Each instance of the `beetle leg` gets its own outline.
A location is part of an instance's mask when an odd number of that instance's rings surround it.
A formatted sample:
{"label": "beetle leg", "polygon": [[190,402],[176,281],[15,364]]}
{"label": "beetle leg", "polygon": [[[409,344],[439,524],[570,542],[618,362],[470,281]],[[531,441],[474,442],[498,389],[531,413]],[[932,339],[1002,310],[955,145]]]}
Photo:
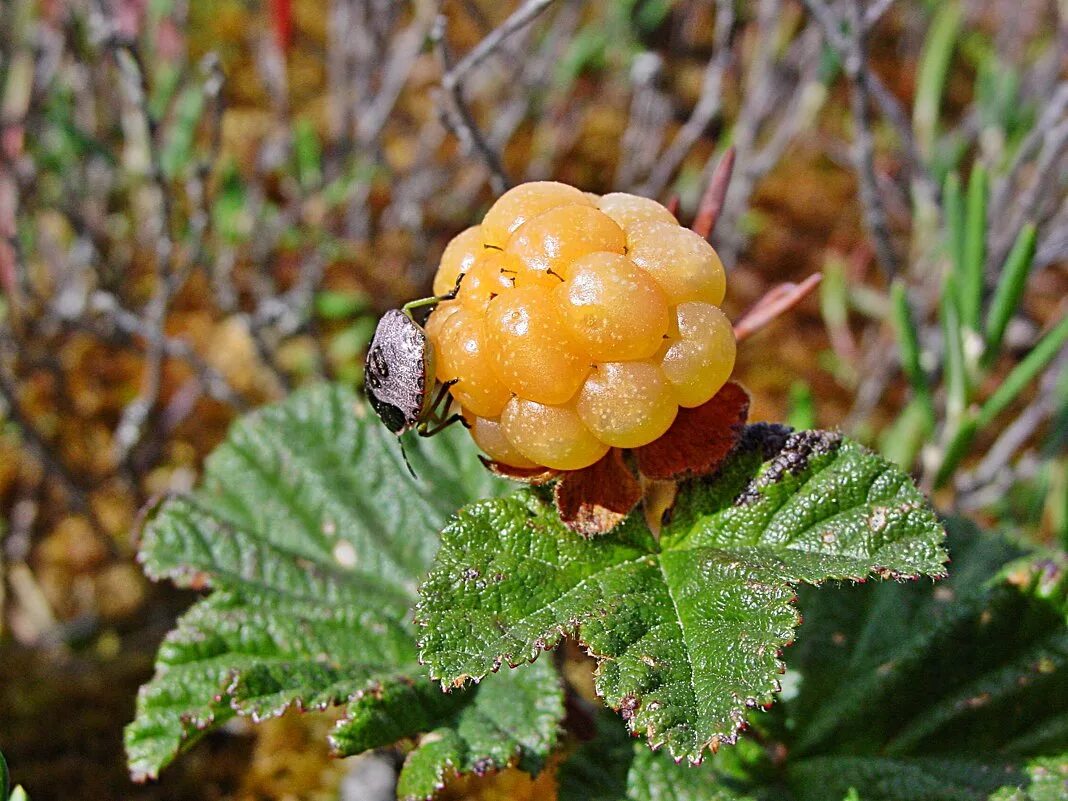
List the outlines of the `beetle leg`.
{"label": "beetle leg", "polygon": [[458,293],[464,274],[460,274],[457,279],[456,283],[452,290],[445,294],[414,300],[407,303],[400,310],[410,317],[413,310],[429,306],[434,306],[442,302],[455,299]]}
{"label": "beetle leg", "polygon": [[[455,423],[459,422],[466,427],[469,425],[460,413],[456,413],[440,421],[427,421],[421,424],[417,428],[417,432],[420,436],[427,437],[433,436]],[[433,422],[433,426],[428,425]]]}
{"label": "beetle leg", "polygon": [[437,394],[434,399],[429,408],[431,414],[437,414],[441,405],[446,401],[450,388],[458,382],[460,378],[454,378],[442,383],[439,388]]}

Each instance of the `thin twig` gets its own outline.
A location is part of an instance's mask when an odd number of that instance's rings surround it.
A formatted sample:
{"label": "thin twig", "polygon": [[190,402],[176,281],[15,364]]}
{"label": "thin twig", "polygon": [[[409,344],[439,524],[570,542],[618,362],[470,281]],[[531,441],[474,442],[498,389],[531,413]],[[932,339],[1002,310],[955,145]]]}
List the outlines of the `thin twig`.
{"label": "thin twig", "polygon": [[885,14],[894,4],[897,0],[873,0],[873,2],[864,10],[863,23],[866,29],[869,29],[880,21]]}
{"label": "thin twig", "polygon": [[115,542],[106,532],[89,500],[87,490],[75,479],[74,475],[57,455],[43,434],[37,429],[19,401],[14,378],[8,375],[7,369],[0,360],[0,398],[3,402],[5,416],[18,428],[23,440],[39,461],[46,472],[58,481],[74,509],[85,515],[94,534],[105,547],[111,556],[118,556],[118,551]]}
{"label": "thin twig", "polygon": [[[512,185],[499,155],[490,145],[478,125],[464,97],[463,82],[453,69],[452,59],[446,40],[447,17],[439,15],[431,31],[431,39],[434,43],[443,71],[441,84],[447,100],[444,110],[446,122],[467,150],[475,152],[489,170],[492,189],[499,194]],[[504,40],[502,36],[496,39],[497,44]]]}
{"label": "thin twig", "polygon": [[468,73],[496,51],[507,38],[527,26],[551,5],[556,0],[528,0],[499,26],[484,38],[450,70],[448,78],[457,85],[462,85]]}
{"label": "thin twig", "polygon": [[654,168],[648,179],[640,188],[639,193],[649,197],[655,197],[661,194],[695,144],[705,133],[710,124],[720,113],[722,106],[723,79],[731,57],[730,44],[736,21],[733,0],[717,0],[716,7],[713,53],[705,69],[700,96],[692,112]]}
{"label": "thin twig", "polygon": [[[214,399],[233,406],[240,411],[248,409],[248,402],[232,388],[226,378],[207,362],[187,343],[180,339],[162,336],[160,346],[167,358],[177,359],[186,362],[207,394]],[[153,329],[139,316],[122,307],[114,296],[101,290],[92,295],[89,305],[90,311],[99,314],[106,325],[112,325],[124,335],[140,337],[147,341],[153,334]],[[100,334],[100,326],[90,327]]]}
{"label": "thin twig", "polygon": [[362,145],[367,146],[377,141],[389,118],[419,56],[428,33],[435,20],[435,3],[425,0],[416,4],[416,9],[413,21],[394,38],[391,52],[382,69],[382,78],[380,88],[376,95],[366,107],[362,109],[356,124],[357,139]]}
{"label": "thin twig", "polygon": [[[939,190],[919,149],[910,122],[900,103],[869,65],[862,62],[856,65],[865,80],[864,93],[872,98],[882,114],[891,125],[904,148],[911,174],[918,183],[918,187],[927,199],[933,200],[939,196]],[[859,23],[859,11],[856,7],[857,0],[848,0],[848,5],[857,18],[849,27],[851,33],[849,37],[842,31],[842,20],[838,19],[824,0],[802,0],[821,27],[825,38],[846,66],[847,75],[853,81],[849,68],[850,59],[853,54],[853,44],[867,29]]]}

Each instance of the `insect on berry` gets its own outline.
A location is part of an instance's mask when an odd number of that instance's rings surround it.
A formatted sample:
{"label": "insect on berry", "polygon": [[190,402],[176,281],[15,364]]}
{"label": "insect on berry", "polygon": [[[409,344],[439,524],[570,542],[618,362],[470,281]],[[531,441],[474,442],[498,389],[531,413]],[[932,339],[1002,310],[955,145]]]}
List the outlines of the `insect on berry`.
{"label": "insect on berry", "polygon": [[448,414],[450,404],[449,389],[454,382],[436,383],[434,349],[423,328],[413,317],[414,310],[434,306],[440,302],[454,298],[459,286],[458,280],[456,287],[449,294],[412,301],[401,308],[388,311],[378,322],[365,362],[365,385],[371,406],[388,429],[397,436],[414,429],[420,436],[432,436],[455,422],[464,422],[461,414]]}

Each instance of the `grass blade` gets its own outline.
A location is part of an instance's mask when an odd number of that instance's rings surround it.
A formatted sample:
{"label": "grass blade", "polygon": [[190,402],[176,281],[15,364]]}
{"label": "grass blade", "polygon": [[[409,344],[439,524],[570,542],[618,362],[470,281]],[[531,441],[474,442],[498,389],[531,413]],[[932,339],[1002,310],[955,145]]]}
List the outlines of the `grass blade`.
{"label": "grass blade", "polygon": [[945,2],[935,16],[926,38],[921,57],[913,117],[913,127],[921,153],[929,162],[933,152],[942,97],[949,65],[962,22],[962,12],[958,2]]}
{"label": "grass blade", "polygon": [[947,237],[947,249],[953,272],[959,274],[963,258],[964,220],[964,206],[961,191],[959,176],[955,173],[951,173],[945,178],[943,193],[943,201],[945,212],[945,222]]}
{"label": "grass blade", "polygon": [[933,482],[935,490],[943,487],[954,473],[959,464],[968,451],[979,429],[975,417],[970,417],[959,424],[946,446],[942,456],[942,460]]}
{"label": "grass blade", "polygon": [[881,435],[879,441],[879,450],[883,456],[905,470],[910,470],[925,443],[929,441],[932,430],[931,413],[918,398],[914,397],[904,407],[895,421]]}
{"label": "grass blade", "polygon": [[1020,393],[1046,366],[1057,354],[1068,340],[1068,314],[1054,326],[1014,368],[981,408],[977,418],[979,429],[988,425],[1013,402]]}
{"label": "grass blade", "polygon": [[956,282],[951,276],[946,282],[943,292],[941,310],[944,346],[944,365],[946,392],[946,417],[949,430],[955,430],[961,419],[968,402],[968,385],[964,357],[963,340],[959,309],[957,303],[958,294]]}
{"label": "grass blade", "polygon": [[961,296],[960,309],[962,324],[972,331],[980,331],[981,304],[984,284],[986,217],[989,176],[983,165],[975,165],[969,180],[966,212],[959,274]]}
{"label": "grass blade", "polygon": [[1030,222],[1021,229],[1002,269],[987,315],[984,335],[985,347],[983,360],[985,366],[989,366],[997,356],[1008,324],[1017,308],[1024,291],[1037,244],[1037,228]]}
{"label": "grass blade", "polygon": [[935,420],[935,413],[926,376],[922,368],[917,330],[908,300],[906,286],[900,281],[896,281],[891,289],[891,308],[895,330],[897,334],[902,367],[918,401],[925,412],[929,426],[929,430],[934,428]]}

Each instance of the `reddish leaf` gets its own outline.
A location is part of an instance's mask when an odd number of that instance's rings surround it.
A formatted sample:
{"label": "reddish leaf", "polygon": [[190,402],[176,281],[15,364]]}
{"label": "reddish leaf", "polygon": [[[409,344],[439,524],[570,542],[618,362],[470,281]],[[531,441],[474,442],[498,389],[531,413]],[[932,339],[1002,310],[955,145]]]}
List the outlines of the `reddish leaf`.
{"label": "reddish leaf", "polygon": [[586,537],[607,533],[624,519],[642,497],[641,485],[623,461],[621,450],[613,448],[598,462],[585,469],[565,473],[555,487],[555,501],[562,520],[569,528]]}
{"label": "reddish leaf", "polygon": [[733,172],[736,152],[732,145],[724,153],[716,167],[700,201],[697,213],[691,229],[708,240],[713,232],[723,207]]}
{"label": "reddish leaf", "polygon": [[292,42],[293,25],[291,0],[271,0],[270,7],[270,13],[278,45],[283,53],[288,53]]}
{"label": "reddish leaf", "polygon": [[714,471],[737,443],[747,418],[749,403],[748,394],[737,384],[732,382],[727,384],[710,400],[702,406],[691,409],[681,409],[671,428],[658,440],[635,450],[639,471],[645,477],[657,480],[671,480],[694,476],[706,475]]}

